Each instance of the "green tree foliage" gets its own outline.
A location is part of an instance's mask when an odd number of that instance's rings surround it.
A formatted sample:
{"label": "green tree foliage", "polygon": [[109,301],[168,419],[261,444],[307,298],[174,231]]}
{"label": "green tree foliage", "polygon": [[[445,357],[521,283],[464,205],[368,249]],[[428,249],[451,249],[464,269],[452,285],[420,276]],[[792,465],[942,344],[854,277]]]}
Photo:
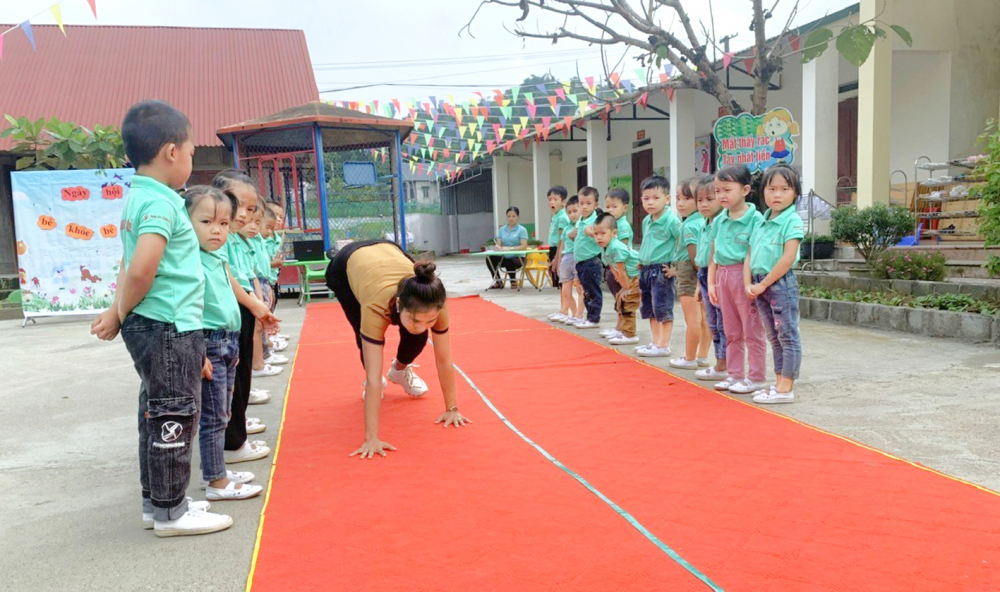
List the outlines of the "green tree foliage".
{"label": "green tree foliage", "polygon": [[48,120],[42,118],[32,121],[24,117],[15,118],[9,115],[4,116],[11,126],[0,132],[0,138],[11,138],[15,143],[12,152],[23,155],[16,162],[16,170],[57,170],[118,168],[125,165],[126,159],[120,130],[113,126],[96,125],[93,130],[68,122],[63,122],[54,117]]}
{"label": "green tree foliage", "polygon": [[884,251],[897,243],[905,236],[914,231],[915,220],[912,214],[905,207],[878,204],[860,210],[854,207],[833,210],[831,231],[835,239],[852,244],[863,257],[868,265],[872,266]]}
{"label": "green tree foliage", "polygon": [[[985,240],[985,246],[990,247],[1000,246],[1000,130],[997,119],[990,119],[984,132],[980,137],[980,143],[985,144],[986,158],[979,162],[976,173],[985,177],[986,185],[974,187],[970,190],[970,194],[980,198],[979,209],[979,229]],[[992,278],[1000,275],[1000,258],[992,254],[987,262],[986,267]]]}

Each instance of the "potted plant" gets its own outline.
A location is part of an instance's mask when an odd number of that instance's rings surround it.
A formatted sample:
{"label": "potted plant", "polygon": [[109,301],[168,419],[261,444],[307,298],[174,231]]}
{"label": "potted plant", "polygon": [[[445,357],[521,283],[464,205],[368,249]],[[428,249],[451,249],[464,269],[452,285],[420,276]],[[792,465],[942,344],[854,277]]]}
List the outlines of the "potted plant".
{"label": "potted plant", "polygon": [[833,237],[828,235],[813,235],[807,232],[800,245],[800,255],[801,259],[830,259],[833,257],[835,241]]}
{"label": "potted plant", "polygon": [[864,259],[868,269],[863,270],[863,275],[869,275],[873,264],[884,251],[897,243],[905,236],[913,232],[915,221],[913,214],[903,207],[884,204],[876,204],[867,208],[848,207],[835,209],[832,213],[831,233],[834,239],[851,244]]}

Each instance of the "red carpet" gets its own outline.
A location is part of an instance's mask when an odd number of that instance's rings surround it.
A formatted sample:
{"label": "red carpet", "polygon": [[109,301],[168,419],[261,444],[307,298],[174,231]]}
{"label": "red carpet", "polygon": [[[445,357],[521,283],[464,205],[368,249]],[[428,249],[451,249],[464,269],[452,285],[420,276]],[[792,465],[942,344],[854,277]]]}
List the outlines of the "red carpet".
{"label": "red carpet", "polygon": [[[732,591],[1000,590],[1000,497],[704,389],[561,330],[525,318],[478,299],[452,300],[454,361],[515,427],[609,498],[721,589]],[[433,389],[424,400],[412,400],[391,384],[383,404],[382,438],[400,448],[385,458],[362,462],[347,456],[362,443],[361,368],[349,326],[336,305],[310,304],[295,364],[282,434],[252,579],[253,590],[517,590],[706,590],[710,589],[605,503],[508,429],[463,379],[459,379],[459,405],[475,422],[470,428],[444,429],[432,423],[442,408],[430,347],[422,358],[420,373]]]}

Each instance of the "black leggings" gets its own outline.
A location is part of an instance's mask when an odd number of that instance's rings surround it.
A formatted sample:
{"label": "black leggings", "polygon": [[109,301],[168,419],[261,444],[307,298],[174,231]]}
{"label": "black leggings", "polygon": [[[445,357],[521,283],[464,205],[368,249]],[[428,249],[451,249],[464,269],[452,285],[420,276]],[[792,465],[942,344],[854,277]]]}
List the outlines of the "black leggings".
{"label": "black leggings", "polygon": [[487,256],[487,265],[491,273],[500,276],[494,272],[498,266],[504,268],[509,274],[511,281],[516,281],[516,271],[522,267],[522,262],[520,258],[516,257],[508,258],[504,256]]}
{"label": "black leggings", "polygon": [[230,419],[226,428],[224,450],[237,450],[247,441],[246,424],[246,412],[248,407],[251,384],[254,337],[254,330],[256,319],[251,311],[240,304],[241,326],[239,337],[239,361],[236,369]]}
{"label": "black leggings", "polygon": [[[361,306],[350,287],[347,269],[348,259],[358,249],[375,244],[386,243],[396,245],[390,241],[365,241],[351,244],[338,252],[329,265],[326,272],[326,283],[339,302],[354,332],[363,368],[364,360],[362,348],[361,321]],[[408,332],[399,322],[398,314],[394,310],[391,314],[391,324],[399,326],[400,339],[395,360],[402,365],[408,365],[414,362],[426,345],[428,338],[428,332],[417,335]]]}

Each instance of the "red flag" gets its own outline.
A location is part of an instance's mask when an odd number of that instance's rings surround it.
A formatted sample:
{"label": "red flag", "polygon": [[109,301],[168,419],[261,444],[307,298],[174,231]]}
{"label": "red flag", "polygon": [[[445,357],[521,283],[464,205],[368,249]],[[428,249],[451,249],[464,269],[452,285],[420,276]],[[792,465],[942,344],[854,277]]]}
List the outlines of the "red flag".
{"label": "red flag", "polygon": [[564,116],[563,121],[564,119],[565,126],[569,127],[573,125],[573,120],[574,120],[573,116]]}
{"label": "red flag", "polygon": [[532,119],[536,118],[537,112],[537,107],[532,103],[530,103],[526,105],[526,107],[529,114],[529,115]]}
{"label": "red flag", "polygon": [[637,102],[643,109],[647,109],[648,99],[648,91],[646,91],[638,98]]}
{"label": "red flag", "polygon": [[750,57],[743,60],[747,73],[752,74],[755,61],[753,57]]}
{"label": "red flag", "polygon": [[515,140],[508,140],[504,145],[505,150],[509,152],[512,148],[514,141]]}
{"label": "red flag", "polygon": [[620,84],[620,75],[616,72],[612,72],[609,76],[609,80],[613,86],[618,87]]}
{"label": "red flag", "polygon": [[557,105],[558,98],[555,96],[548,96],[547,98],[551,106],[553,113],[556,113]]}
{"label": "red flag", "polygon": [[733,56],[729,53],[724,53],[723,56],[723,64],[724,70],[727,70],[731,62]]}
{"label": "red flag", "polygon": [[488,153],[492,153],[494,151],[495,147],[495,142],[492,140],[487,140],[486,143],[487,151]]}
{"label": "red flag", "polygon": [[801,40],[801,36],[797,35],[791,35],[788,39],[793,51],[798,51],[800,47]]}
{"label": "red flag", "polygon": [[88,4],[89,4],[95,17],[95,19],[97,18],[96,5],[96,0],[88,0]]}
{"label": "red flag", "polygon": [[673,101],[675,93],[675,89],[672,87],[668,87],[666,90],[669,101]]}

